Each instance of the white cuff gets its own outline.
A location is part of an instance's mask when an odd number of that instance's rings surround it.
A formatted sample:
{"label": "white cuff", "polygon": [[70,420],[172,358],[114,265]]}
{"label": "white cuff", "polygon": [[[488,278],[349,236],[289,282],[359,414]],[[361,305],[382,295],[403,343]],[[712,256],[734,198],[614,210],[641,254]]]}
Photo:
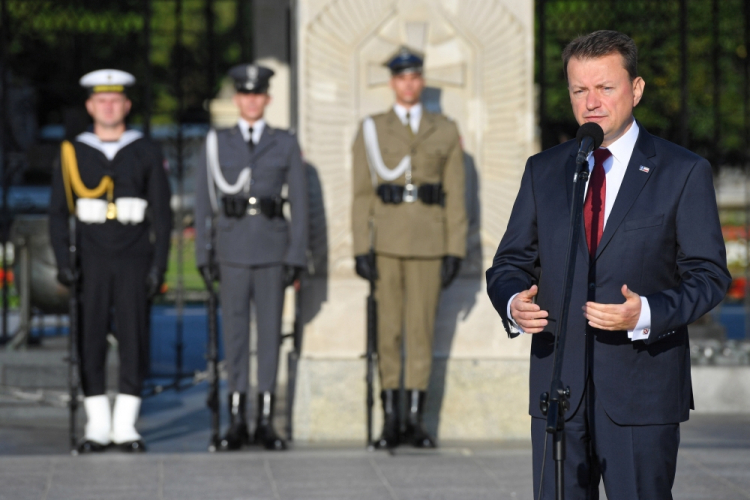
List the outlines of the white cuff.
{"label": "white cuff", "polygon": [[648,338],[651,331],[651,313],[648,301],[646,297],[641,296],[641,309],[639,318],[634,330],[628,331],[628,336],[632,341],[641,340],[645,340]]}
{"label": "white cuff", "polygon": [[511,304],[513,300],[520,293],[515,293],[509,300],[507,304],[507,316],[510,327],[510,334],[522,334],[526,333],[515,321],[512,317],[510,310],[511,308]]}

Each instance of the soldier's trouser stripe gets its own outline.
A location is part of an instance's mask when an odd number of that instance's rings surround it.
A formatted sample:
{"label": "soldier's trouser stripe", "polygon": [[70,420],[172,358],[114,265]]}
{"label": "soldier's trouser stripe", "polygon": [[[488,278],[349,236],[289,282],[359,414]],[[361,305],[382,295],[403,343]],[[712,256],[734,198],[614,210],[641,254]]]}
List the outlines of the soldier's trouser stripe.
{"label": "soldier's trouser stripe", "polygon": [[440,280],[441,258],[402,258],[377,255],[377,266],[379,277],[377,285],[378,315],[378,355],[382,389],[398,389],[401,369],[402,332],[405,332],[403,340],[405,359],[404,386],[410,389],[426,390],[430,376],[435,319],[440,291]]}
{"label": "soldier's trouser stripe", "polygon": [[248,393],[249,382],[250,301],[254,301],[257,318],[257,370],[258,392],[275,392],[279,355],[281,328],[281,320],[284,296],[283,281],[283,265],[278,265],[250,267],[220,264],[220,293],[222,313],[222,333],[224,342],[228,373],[228,388],[230,392]]}
{"label": "soldier's trouser stripe", "polygon": [[150,356],[148,321],[149,309],[145,282],[151,261],[150,257],[117,257],[86,255],[81,258],[82,278],[82,327],[79,345],[81,360],[81,379],[84,395],[88,397],[106,394],[106,358],[108,347],[106,336],[112,330],[118,340],[119,368],[118,392],[140,397],[143,381],[148,371]]}

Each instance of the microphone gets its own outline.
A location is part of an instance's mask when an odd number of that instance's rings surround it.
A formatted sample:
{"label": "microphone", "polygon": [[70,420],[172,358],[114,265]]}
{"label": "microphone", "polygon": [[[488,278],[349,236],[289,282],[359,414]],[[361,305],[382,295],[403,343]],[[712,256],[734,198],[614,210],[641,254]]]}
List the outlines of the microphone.
{"label": "microphone", "polygon": [[578,152],[576,158],[576,164],[580,165],[585,162],[589,154],[594,150],[600,147],[603,141],[604,135],[602,128],[598,124],[591,122],[586,122],[577,130],[576,139],[578,140],[579,146]]}

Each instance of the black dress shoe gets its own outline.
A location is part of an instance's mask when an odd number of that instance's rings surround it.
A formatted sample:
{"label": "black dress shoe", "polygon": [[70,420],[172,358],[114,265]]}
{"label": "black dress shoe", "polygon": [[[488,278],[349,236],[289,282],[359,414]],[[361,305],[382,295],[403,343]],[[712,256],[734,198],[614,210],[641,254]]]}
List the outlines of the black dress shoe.
{"label": "black dress shoe", "polygon": [[246,393],[233,392],[229,394],[228,401],[229,405],[230,425],[226,433],[220,441],[218,449],[221,451],[233,451],[240,450],[242,447],[250,444],[250,436],[246,421]]}
{"label": "black dress shoe", "polygon": [[234,451],[239,450],[244,446],[248,446],[250,443],[250,436],[246,422],[242,421],[243,422],[236,422],[232,423],[224,436],[220,441],[219,446],[219,451]]}
{"label": "black dress shoe", "polygon": [[406,430],[404,436],[404,441],[417,448],[436,448],[436,444],[434,438],[428,433],[423,424],[423,415],[426,396],[426,392],[415,390],[407,390],[407,397],[409,404],[409,411],[406,424]]}
{"label": "black dress shoe", "polygon": [[141,439],[138,440],[115,444],[121,451],[129,453],[142,453],[147,451],[146,445]]}
{"label": "black dress shoe", "polygon": [[278,435],[273,426],[273,411],[275,400],[274,394],[267,392],[263,392],[258,395],[258,413],[254,437],[254,443],[262,445],[265,449],[279,451],[287,449],[286,442]]}
{"label": "black dress shoe", "polygon": [[79,454],[98,453],[103,452],[107,449],[109,445],[105,445],[94,441],[89,440],[85,440],[79,444],[77,450]]}
{"label": "black dress shoe", "polygon": [[381,400],[384,414],[383,429],[380,438],[374,444],[375,449],[391,449],[397,447],[399,443],[399,425],[398,396],[399,398],[398,390],[385,390],[381,392]]}

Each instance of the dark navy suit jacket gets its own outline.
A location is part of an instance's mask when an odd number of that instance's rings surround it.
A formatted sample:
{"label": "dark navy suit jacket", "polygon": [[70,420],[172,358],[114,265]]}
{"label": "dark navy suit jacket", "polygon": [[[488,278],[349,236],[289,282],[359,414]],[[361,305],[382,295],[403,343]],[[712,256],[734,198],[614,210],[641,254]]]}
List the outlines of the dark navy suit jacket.
{"label": "dark navy suit jacket", "polygon": [[[620,425],[636,425],[676,423],[687,420],[693,406],[687,326],[721,302],[730,283],[710,164],[704,159],[672,143],[653,136],[640,126],[639,137],[592,263],[581,231],[563,362],[562,382],[571,387],[571,408],[578,407],[588,374],[593,377],[597,397],[611,419]],[[540,417],[539,396],[550,388],[553,359],[553,338],[560,312],[577,142],[570,141],[529,158],[508,226],[487,275],[488,294],[510,335],[506,304],[513,295],[538,284],[537,304],[550,315],[546,331],[532,336],[530,375],[530,415]],[[625,331],[604,331],[588,327],[581,308],[588,299],[601,303],[623,303],[622,284],[648,299],[651,311],[651,333],[646,341],[631,341]]]}

